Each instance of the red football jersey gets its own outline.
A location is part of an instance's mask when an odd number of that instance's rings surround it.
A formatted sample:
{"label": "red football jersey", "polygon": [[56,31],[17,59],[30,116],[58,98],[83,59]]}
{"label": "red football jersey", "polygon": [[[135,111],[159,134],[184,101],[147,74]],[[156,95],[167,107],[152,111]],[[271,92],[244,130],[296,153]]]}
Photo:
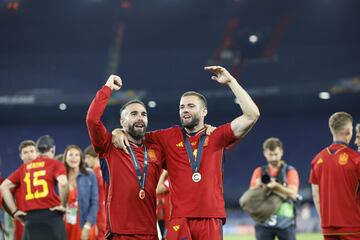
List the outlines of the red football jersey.
{"label": "red football jersey", "polygon": [[98,185],[99,207],[97,217],[96,223],[98,227],[100,239],[102,239],[103,238],[105,234],[106,222],[105,203],[105,190],[104,181],[101,172],[100,166],[99,166],[94,169],[94,172],[96,176],[98,184]]}
{"label": "red football jersey", "polygon": [[[214,130],[212,134],[206,137],[203,150],[199,173],[201,174],[201,179],[199,183],[192,180],[193,171],[190,164],[185,145],[181,128],[177,126],[163,130],[155,131],[147,134],[146,138],[161,146],[165,154],[166,166],[171,184],[170,185],[170,196],[172,208],[171,218],[185,217],[192,218],[226,218],[224,198],[223,197],[223,183],[222,162],[225,148],[233,143],[237,140],[231,128],[230,123],[220,126]],[[204,132],[204,130],[193,136],[188,136],[192,147],[193,154],[197,155],[198,144],[200,137]]]}
{"label": "red football jersey", "polygon": [[343,233],[360,232],[360,197],[359,193],[360,171],[360,155],[356,152],[345,145],[339,144],[332,144],[315,156],[311,163],[311,171],[309,181],[312,184],[319,185],[320,203],[320,209],[321,221],[324,234],[328,233]]}
{"label": "red football jersey", "polygon": [[[88,110],[87,119],[87,124],[91,142],[100,158],[105,159],[107,163],[110,177],[106,207],[109,221],[108,224],[111,232],[119,234],[146,234],[157,235],[156,216],[156,188],[162,168],[162,158],[160,149],[157,145],[149,143],[145,141],[148,153],[148,159],[149,163],[145,186],[145,198],[140,200],[139,195],[140,188],[138,180],[131,157],[123,151],[116,148],[111,141],[112,137],[100,120],[105,108],[111,93],[110,88],[104,86],[96,95]],[[144,146],[132,145],[135,154],[139,162],[141,173],[143,172],[144,160]]]}
{"label": "red football jersey", "polygon": [[55,191],[55,185],[57,182],[56,178],[62,175],[66,175],[65,165],[57,160],[42,156],[40,156],[35,159],[21,166],[7,178],[18,187],[19,195],[16,199],[19,206],[25,211],[45,209],[60,205],[60,200]]}
{"label": "red football jersey", "polygon": [[157,218],[158,220],[162,220],[165,222],[165,226],[167,226],[167,224],[170,219],[171,208],[169,190],[170,183],[167,175],[163,184],[168,190],[169,191],[159,194],[157,194]]}

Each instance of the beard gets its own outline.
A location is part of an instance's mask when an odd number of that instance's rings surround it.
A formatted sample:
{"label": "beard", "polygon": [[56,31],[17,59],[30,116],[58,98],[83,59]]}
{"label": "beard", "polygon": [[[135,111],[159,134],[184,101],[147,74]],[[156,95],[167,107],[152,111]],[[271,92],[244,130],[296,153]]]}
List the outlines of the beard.
{"label": "beard", "polygon": [[181,118],[181,122],[183,127],[189,129],[194,129],[194,127],[198,125],[200,122],[200,118],[196,116],[192,116],[192,120],[189,122],[185,122],[183,118]]}
{"label": "beard", "polygon": [[145,135],[147,126],[143,126],[145,127],[142,129],[135,129],[135,124],[132,124],[134,125],[128,127],[127,131],[130,136],[136,140],[141,140],[144,136]]}

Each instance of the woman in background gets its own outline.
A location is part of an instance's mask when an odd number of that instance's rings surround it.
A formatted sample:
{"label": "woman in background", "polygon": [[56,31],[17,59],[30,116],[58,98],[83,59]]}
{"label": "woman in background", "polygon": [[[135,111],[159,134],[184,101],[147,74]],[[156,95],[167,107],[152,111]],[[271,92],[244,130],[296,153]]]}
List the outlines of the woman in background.
{"label": "woman in background", "polygon": [[67,237],[68,240],[93,240],[97,238],[96,219],[98,208],[98,187],[96,177],[92,171],[85,168],[84,163],[84,157],[80,148],[75,145],[70,145],[65,149],[64,156],[64,162],[67,169],[67,175],[69,183],[69,188],[68,205],[65,218]]}

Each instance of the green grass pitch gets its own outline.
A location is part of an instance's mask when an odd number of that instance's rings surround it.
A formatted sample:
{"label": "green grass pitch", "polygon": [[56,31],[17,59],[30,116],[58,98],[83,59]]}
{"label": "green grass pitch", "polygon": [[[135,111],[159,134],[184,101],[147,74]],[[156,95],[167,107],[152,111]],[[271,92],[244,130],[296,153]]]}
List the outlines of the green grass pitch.
{"label": "green grass pitch", "polygon": [[[323,238],[321,234],[317,233],[300,233],[296,235],[296,239],[299,240],[322,240]],[[255,240],[255,236],[253,235],[239,235],[235,236],[228,235],[224,236],[224,240]]]}

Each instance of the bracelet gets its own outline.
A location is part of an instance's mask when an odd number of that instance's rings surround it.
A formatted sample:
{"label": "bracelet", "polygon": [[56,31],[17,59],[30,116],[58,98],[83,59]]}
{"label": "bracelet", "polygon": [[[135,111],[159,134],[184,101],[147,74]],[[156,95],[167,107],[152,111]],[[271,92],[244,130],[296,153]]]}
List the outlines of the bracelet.
{"label": "bracelet", "polygon": [[19,210],[20,209],[16,209],[12,214],[13,215],[15,215]]}

